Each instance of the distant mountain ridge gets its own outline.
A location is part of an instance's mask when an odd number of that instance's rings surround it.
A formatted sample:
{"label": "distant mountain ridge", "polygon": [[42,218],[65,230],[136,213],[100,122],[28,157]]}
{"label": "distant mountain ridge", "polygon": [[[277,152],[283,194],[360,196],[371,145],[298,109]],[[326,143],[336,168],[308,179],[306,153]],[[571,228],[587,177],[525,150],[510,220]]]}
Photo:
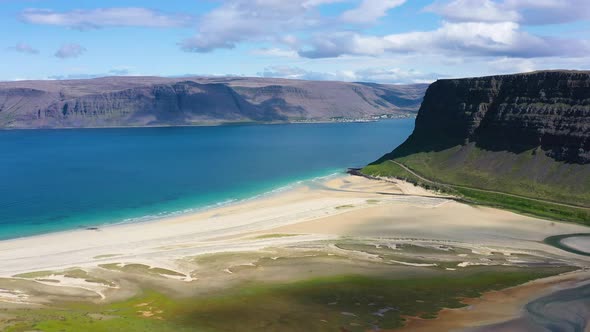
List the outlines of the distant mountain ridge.
{"label": "distant mountain ridge", "polygon": [[342,82],[310,81],[263,78],[217,78],[195,77],[175,78],[153,77],[106,77],[97,79],[73,80],[0,82],[0,128],[38,128],[181,125],[250,121],[265,122],[329,120],[335,118],[365,118],[382,115],[391,116],[401,116],[415,113],[418,109],[427,86],[422,84],[410,85],[392,85]]}

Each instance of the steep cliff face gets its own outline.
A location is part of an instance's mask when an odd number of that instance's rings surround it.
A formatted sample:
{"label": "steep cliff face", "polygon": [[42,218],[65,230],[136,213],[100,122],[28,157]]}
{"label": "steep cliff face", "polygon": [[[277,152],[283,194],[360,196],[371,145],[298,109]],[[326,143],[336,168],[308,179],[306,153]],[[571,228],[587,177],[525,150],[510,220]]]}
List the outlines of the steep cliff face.
{"label": "steep cliff face", "polygon": [[393,159],[430,178],[445,183],[504,192],[590,206],[590,72],[560,71],[545,71],[522,74],[461,79],[440,80],[429,86],[417,117],[414,132],[403,144],[374,164],[378,165]]}
{"label": "steep cliff face", "polygon": [[377,115],[399,115],[410,114],[416,111],[426,87],[422,85],[401,86],[336,82],[322,82],[253,78],[184,78],[180,79],[152,77],[112,77],[88,80],[0,82],[0,128],[45,128],[158,125],[178,125],[213,122],[252,121],[324,120],[337,117],[356,118]]}
{"label": "steep cliff face", "polygon": [[429,87],[417,118],[415,131],[404,147],[409,150],[427,148],[442,148],[473,142],[479,147],[485,150],[519,152],[539,148],[550,157],[556,160],[583,164],[590,163],[590,72],[545,71],[526,74],[447,80],[439,80]]}

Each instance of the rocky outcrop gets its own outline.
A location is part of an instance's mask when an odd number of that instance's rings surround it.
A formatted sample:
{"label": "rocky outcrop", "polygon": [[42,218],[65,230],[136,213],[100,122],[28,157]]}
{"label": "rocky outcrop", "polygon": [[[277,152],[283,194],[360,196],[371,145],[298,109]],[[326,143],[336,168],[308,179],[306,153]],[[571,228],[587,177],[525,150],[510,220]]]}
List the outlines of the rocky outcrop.
{"label": "rocky outcrop", "polygon": [[160,125],[181,125],[241,121],[271,122],[295,120],[325,120],[333,118],[363,118],[379,115],[395,116],[409,114],[416,111],[422,99],[426,86],[422,85],[403,86],[337,82],[323,82],[254,78],[207,78],[110,77],[88,80],[0,82],[0,128],[45,128]]}
{"label": "rocky outcrop", "polygon": [[438,80],[429,87],[417,117],[415,131],[406,142],[387,157],[398,157],[418,152],[439,151],[458,145],[473,143],[479,148],[490,151],[506,151],[518,153],[532,149],[544,153],[554,160],[568,163],[585,164],[590,163],[590,72],[568,71],[542,71],[530,73],[476,78]]}

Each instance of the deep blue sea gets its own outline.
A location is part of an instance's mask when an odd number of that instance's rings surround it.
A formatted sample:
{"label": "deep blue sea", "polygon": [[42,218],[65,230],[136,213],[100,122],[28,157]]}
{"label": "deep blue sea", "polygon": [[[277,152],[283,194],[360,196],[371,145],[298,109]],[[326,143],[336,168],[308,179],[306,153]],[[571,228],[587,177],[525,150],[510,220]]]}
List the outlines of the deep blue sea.
{"label": "deep blue sea", "polygon": [[150,128],[39,130],[22,130],[0,131],[0,239],[4,239],[106,224],[147,220],[172,214],[188,212],[255,196],[301,181],[345,171],[347,167],[359,167],[373,161],[402,143],[415,127],[413,118],[365,123],[343,123]]}

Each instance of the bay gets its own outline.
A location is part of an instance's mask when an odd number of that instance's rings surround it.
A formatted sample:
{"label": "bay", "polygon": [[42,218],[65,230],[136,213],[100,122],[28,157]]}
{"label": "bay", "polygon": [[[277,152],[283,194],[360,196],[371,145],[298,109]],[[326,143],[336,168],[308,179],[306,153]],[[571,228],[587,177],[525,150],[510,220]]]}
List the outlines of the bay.
{"label": "bay", "polygon": [[413,130],[414,118],[362,123],[337,123],[221,126],[213,127],[120,128],[104,129],[26,130],[0,131],[0,240],[57,231],[124,222],[137,222],[180,213],[184,213],[250,198],[303,181],[345,171],[349,167],[360,167],[376,159],[404,141]]}

